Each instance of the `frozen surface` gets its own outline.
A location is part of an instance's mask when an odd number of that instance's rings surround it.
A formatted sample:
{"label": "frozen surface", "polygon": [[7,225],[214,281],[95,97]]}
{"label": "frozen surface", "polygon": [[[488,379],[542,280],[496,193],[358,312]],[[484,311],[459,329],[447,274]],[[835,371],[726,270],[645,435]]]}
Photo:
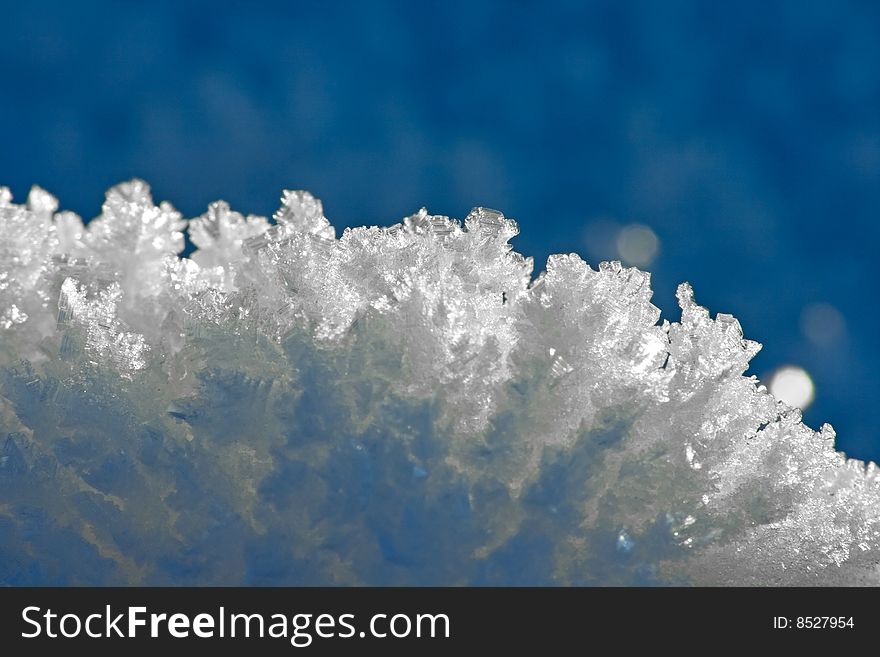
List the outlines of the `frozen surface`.
{"label": "frozen surface", "polygon": [[681,321],[660,323],[647,273],[612,262],[593,269],[575,255],[552,256],[545,272],[532,280],[532,261],[511,250],[516,223],[495,210],[475,208],[462,223],[423,210],[390,227],[347,229],[338,238],[317,199],[305,192],[286,192],[274,219],[241,215],[219,201],[187,226],[197,250],[191,259],[178,259],[187,222],[168,202],[155,205],[145,182],[134,180],[110,189],[100,217],[88,223],[58,209],[56,198],[35,187],[23,206],[0,194],[0,584],[880,584],[880,483],[875,465],[847,459],[834,449],[834,431],[826,424],[817,433],[744,371],[761,345],[744,339],[737,319],[699,307],[688,284],[678,287]]}

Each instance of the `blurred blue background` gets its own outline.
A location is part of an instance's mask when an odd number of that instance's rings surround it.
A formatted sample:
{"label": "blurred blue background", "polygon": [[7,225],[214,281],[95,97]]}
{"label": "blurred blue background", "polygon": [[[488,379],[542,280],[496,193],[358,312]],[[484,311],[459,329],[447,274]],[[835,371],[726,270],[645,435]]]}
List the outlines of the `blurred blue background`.
{"label": "blurred blue background", "polygon": [[802,0],[798,2],[447,2],[438,3],[332,2],[244,3],[72,3],[56,1],[2,4],[0,38],[0,180],[21,200],[34,182],[59,195],[63,206],[88,218],[98,213],[105,188],[136,175],[152,183],[156,199],[168,199],[188,216],[199,215],[210,201],[224,197],[242,212],[273,213],[281,188],[307,188],[325,200],[325,212],[336,226],[391,223],[425,205],[435,212],[461,217],[475,204],[496,207],[519,220],[523,233],[514,243],[542,269],[548,253],[577,251],[595,266],[599,259],[620,258],[654,272],[655,302],[669,319],[678,319],[673,290],[679,281],[690,280],[702,305],[738,316],[747,336],[765,344],[750,371],[765,380],[782,364],[802,366],[815,382],[815,401],[804,413],[810,426],[831,422],[839,432],[839,446],[853,456],[880,460],[880,438],[872,414],[880,399],[880,355],[876,346],[880,281],[876,264],[880,233],[880,3]]}

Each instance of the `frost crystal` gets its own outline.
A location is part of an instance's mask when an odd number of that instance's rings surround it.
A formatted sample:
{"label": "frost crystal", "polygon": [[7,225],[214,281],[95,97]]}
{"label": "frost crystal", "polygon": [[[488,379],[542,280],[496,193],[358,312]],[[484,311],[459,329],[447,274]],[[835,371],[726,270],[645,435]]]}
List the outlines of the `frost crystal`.
{"label": "frost crystal", "polygon": [[834,449],[834,431],[826,424],[818,433],[744,371],[761,345],[744,339],[737,319],[699,307],[687,283],[678,289],[681,322],[660,324],[647,273],[611,261],[594,270],[575,255],[551,256],[545,273],[532,280],[532,261],[510,249],[517,224],[496,210],[476,208],[461,222],[423,210],[388,228],[346,229],[338,239],[318,200],[306,192],[286,192],[273,220],[239,214],[220,201],[187,225],[197,252],[181,260],[185,219],[166,202],[156,206],[145,183],[135,180],[110,189],[100,217],[88,223],[58,209],[56,198],[35,186],[24,205],[15,205],[7,188],[0,191],[0,584],[880,584],[880,486],[875,465],[849,460]]}

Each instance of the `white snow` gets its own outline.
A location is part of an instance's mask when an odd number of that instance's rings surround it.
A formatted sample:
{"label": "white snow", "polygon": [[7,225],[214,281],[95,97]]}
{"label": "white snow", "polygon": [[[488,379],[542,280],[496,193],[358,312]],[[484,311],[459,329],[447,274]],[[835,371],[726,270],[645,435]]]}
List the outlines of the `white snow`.
{"label": "white snow", "polygon": [[[879,584],[880,492],[876,468],[836,453],[831,426],[815,431],[803,424],[797,406],[807,404],[813,385],[800,371],[779,372],[768,391],[745,372],[760,345],[744,338],[736,318],[699,307],[689,284],[679,286],[680,321],[669,323],[651,303],[650,274],[612,261],[593,269],[576,255],[552,255],[545,271],[533,279],[532,262],[510,248],[518,224],[494,209],[476,208],[461,222],[422,210],[390,227],[346,229],[338,238],[319,201],[306,192],[285,192],[274,221],[237,213],[220,201],[189,223],[168,203],[154,204],[147,183],[135,180],[110,189],[101,216],[86,224],[37,187],[22,206],[0,192],[0,583],[625,584]],[[620,235],[620,251],[632,262],[650,262],[660,242],[647,227],[629,227]],[[811,310],[804,330],[826,336],[843,324],[826,310]],[[190,259],[179,259],[186,224],[198,249]]]}

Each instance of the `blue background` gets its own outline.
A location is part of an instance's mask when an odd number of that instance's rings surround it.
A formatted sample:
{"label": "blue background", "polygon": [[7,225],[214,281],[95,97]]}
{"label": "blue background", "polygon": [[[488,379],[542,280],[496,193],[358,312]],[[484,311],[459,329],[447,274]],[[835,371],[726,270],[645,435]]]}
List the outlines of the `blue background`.
{"label": "blue background", "polygon": [[[391,223],[425,205],[435,212],[461,217],[475,204],[496,207],[519,220],[523,233],[514,244],[542,268],[548,253],[578,251],[593,264],[616,254],[588,236],[598,218],[649,225],[660,237],[661,251],[652,266],[656,302],[670,320],[678,317],[673,291],[680,280],[691,280],[702,305],[738,316],[747,336],[765,344],[750,371],[762,377],[784,362],[804,366],[816,380],[817,400],[805,413],[810,426],[830,421],[839,432],[839,446],[855,457],[880,459],[873,410],[880,398],[877,341],[880,223],[880,3],[832,2],[451,2],[318,2],[263,3],[3,3],[0,7],[0,178],[21,200],[33,182],[45,187],[85,218],[98,214],[104,188],[135,175],[150,181],[157,199],[168,199],[188,216],[199,215],[210,201],[224,197],[239,210],[269,215],[283,187],[308,189],[324,199],[326,214],[336,226]],[[799,317],[814,302],[831,303],[846,319],[845,333],[820,347],[805,338]]]}

